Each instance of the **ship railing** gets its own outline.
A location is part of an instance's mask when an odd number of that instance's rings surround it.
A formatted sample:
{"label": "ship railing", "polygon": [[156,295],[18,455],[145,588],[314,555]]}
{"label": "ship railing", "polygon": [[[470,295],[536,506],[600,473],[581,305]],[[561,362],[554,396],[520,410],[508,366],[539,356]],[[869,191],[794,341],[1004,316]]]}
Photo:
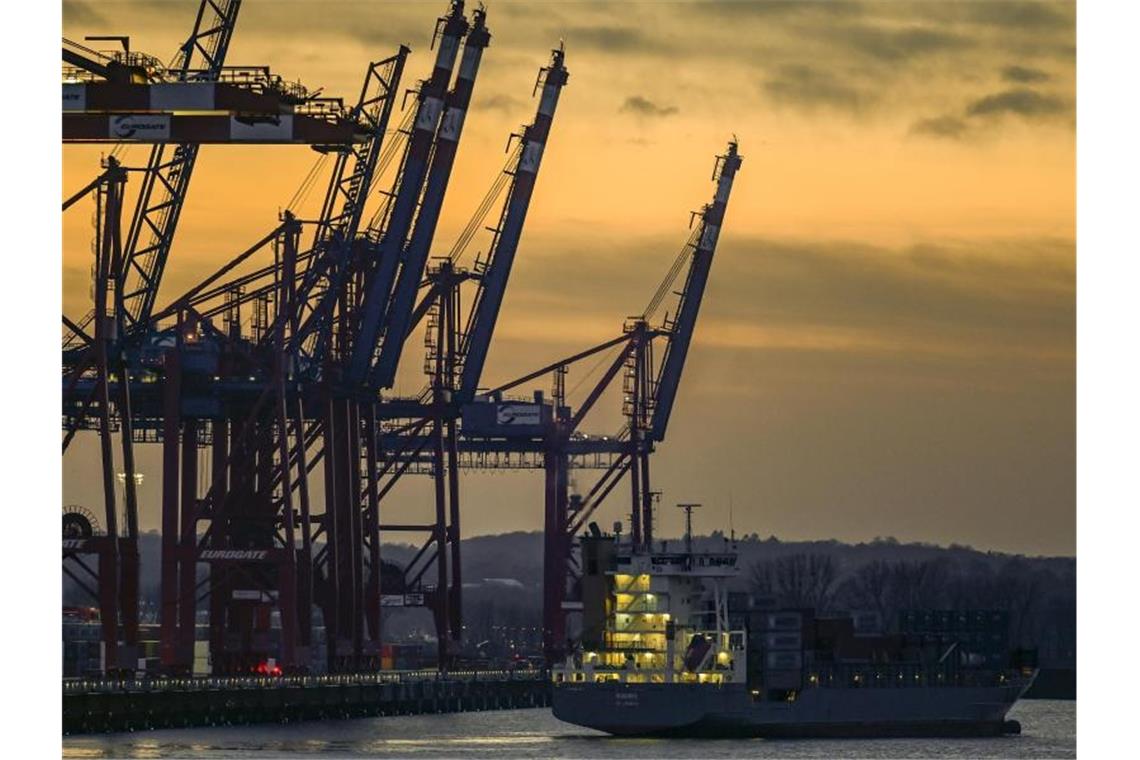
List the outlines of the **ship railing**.
{"label": "ship railing", "polygon": [[623,605],[615,602],[614,613],[633,614],[650,613],[657,614],[662,611],[658,609],[657,599],[659,595],[653,595],[652,599],[646,594],[634,595],[634,599]]}
{"label": "ship railing", "polygon": [[645,624],[633,624],[631,623],[622,625],[616,624],[607,626],[606,631],[613,633],[629,633],[652,634],[664,634],[666,631],[666,624],[663,620],[661,623]]}
{"label": "ship railing", "polygon": [[1008,671],[989,669],[966,669],[943,665],[935,666],[912,664],[900,664],[892,666],[868,665],[817,666],[809,668],[804,680],[805,688],[915,688],[938,687],[991,687],[1010,683]]}
{"label": "ship railing", "polygon": [[662,648],[637,644],[617,643],[608,643],[603,651],[609,652],[632,653],[664,653]]}

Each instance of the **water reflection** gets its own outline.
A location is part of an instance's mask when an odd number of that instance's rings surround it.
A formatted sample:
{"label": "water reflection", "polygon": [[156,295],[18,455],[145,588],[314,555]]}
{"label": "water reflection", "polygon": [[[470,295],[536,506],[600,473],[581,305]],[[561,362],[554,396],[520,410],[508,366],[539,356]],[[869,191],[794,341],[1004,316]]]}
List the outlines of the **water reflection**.
{"label": "water reflection", "polygon": [[549,760],[584,758],[635,760],[642,758],[942,758],[1008,758],[1075,757],[1075,702],[1029,701],[1019,703],[1010,714],[1024,726],[1022,736],[990,739],[938,740],[779,741],[763,740],[672,740],[613,737],[561,723],[545,709],[374,718],[292,724],[163,730],[141,733],[64,738],[64,758],[132,757],[193,758],[423,757],[442,758],[493,757],[497,760],[540,757]]}

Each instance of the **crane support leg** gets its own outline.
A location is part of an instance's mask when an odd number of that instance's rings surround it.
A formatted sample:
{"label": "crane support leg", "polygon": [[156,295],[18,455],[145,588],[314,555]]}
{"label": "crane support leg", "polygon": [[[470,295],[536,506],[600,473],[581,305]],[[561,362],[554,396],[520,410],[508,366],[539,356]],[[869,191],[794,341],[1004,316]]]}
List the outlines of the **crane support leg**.
{"label": "crane support leg", "polygon": [[566,640],[565,614],[563,607],[565,595],[569,542],[569,538],[566,534],[567,510],[568,458],[559,441],[547,449],[544,459],[545,489],[544,554],[543,636],[544,655],[548,663],[555,663],[563,657]]}
{"label": "crane support leg", "polygon": [[[197,420],[188,419],[184,422],[181,446],[182,471],[181,476],[181,547],[179,561],[179,578],[177,606],[179,619],[178,626],[177,669],[182,672],[192,672],[196,629],[196,563],[195,559],[198,491],[198,437]],[[174,541],[178,541],[178,529],[176,529]]]}

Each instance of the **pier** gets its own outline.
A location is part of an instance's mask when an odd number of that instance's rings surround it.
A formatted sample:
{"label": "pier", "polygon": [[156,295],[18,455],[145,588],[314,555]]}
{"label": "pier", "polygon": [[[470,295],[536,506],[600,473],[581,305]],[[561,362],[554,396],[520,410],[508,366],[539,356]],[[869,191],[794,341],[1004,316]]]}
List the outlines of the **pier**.
{"label": "pier", "polygon": [[437,672],[424,670],[285,677],[181,678],[127,679],[123,680],[68,679],[63,682],[63,730],[65,735],[187,727],[351,718],[545,707],[550,703],[550,679],[540,670]]}

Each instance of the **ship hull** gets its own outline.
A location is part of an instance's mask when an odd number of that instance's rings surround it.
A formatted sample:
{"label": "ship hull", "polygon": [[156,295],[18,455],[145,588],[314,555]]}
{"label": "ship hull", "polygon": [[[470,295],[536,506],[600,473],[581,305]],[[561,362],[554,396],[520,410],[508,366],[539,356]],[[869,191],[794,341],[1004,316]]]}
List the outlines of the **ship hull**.
{"label": "ship hull", "polygon": [[1018,731],[1015,721],[1006,721],[1006,715],[1028,684],[1024,683],[987,687],[954,687],[846,689],[821,688],[804,690],[794,702],[753,701],[745,687],[678,684],[623,684],[610,682],[599,684],[577,683],[559,685],[553,690],[553,715],[563,721],[617,735],[654,735],[708,737],[832,738],[867,737],[994,736]]}

